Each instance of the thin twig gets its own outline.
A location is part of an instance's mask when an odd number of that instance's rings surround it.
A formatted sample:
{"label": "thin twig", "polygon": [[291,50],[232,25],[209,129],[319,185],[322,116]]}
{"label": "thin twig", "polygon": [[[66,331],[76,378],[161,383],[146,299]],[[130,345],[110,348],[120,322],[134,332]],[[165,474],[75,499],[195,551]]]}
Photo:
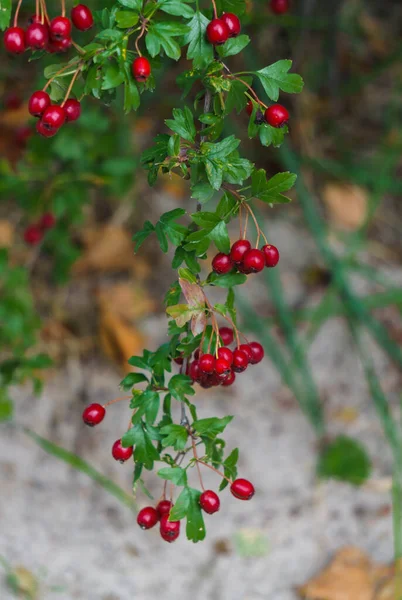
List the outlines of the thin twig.
{"label": "thin twig", "polygon": [[119,397],[109,401],[102,406],[105,408],[113,404],[124,400],[131,399],[132,396],[122,396],[124,397]]}
{"label": "thin twig", "polygon": [[66,93],[65,97],[61,105],[63,107],[69,97],[74,84],[78,76],[81,71],[81,67],[79,67],[74,74],[71,81]]}
{"label": "thin twig", "polygon": [[210,465],[199,459],[197,459],[197,462],[207,467],[212,470],[223,478],[227,480],[231,485],[232,481],[221,472],[213,467],[214,466]]}
{"label": "thin twig", "polygon": [[192,443],[193,453],[196,463],[196,465],[199,477],[201,487],[204,492],[205,489],[203,483],[199,462],[198,456],[194,439],[194,437],[192,437]]}

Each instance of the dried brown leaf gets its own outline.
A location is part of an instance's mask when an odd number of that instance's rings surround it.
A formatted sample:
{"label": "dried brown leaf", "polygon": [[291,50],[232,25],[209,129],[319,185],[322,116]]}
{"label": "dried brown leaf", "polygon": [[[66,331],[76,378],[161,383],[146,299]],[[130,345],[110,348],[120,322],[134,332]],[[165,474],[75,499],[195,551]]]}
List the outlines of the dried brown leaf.
{"label": "dried brown leaf", "polygon": [[345,184],[332,183],[328,183],[323,190],[322,198],[328,210],[329,217],[335,226],[348,230],[355,230],[362,226],[366,218],[368,201],[366,190],[358,186]]}

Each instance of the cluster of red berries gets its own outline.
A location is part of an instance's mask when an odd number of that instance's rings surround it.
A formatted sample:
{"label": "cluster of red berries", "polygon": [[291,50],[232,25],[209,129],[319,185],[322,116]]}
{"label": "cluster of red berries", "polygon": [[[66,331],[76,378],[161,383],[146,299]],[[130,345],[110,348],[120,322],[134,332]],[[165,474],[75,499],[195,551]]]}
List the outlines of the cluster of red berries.
{"label": "cluster of red berries", "polygon": [[245,344],[239,344],[233,351],[228,347],[233,343],[234,337],[233,330],[228,327],[220,327],[219,333],[224,345],[218,348],[215,356],[210,353],[201,354],[198,349],[194,354],[194,360],[189,363],[188,368],[188,374],[192,380],[205,389],[221,385],[226,387],[233,384],[237,374],[244,372],[249,365],[260,363],[264,356],[264,350],[261,344],[255,341]]}
{"label": "cluster of red berries", "polygon": [[46,231],[51,229],[55,226],[56,222],[54,215],[51,213],[45,213],[37,223],[30,225],[25,229],[24,236],[24,240],[28,245],[33,246],[37,245],[41,242]]}
{"label": "cluster of red berries", "polygon": [[270,6],[273,13],[278,14],[278,15],[287,13],[288,12],[290,3],[289,0],[271,0]]}
{"label": "cluster of red berries", "polygon": [[29,113],[33,116],[39,119],[36,126],[37,132],[47,138],[55,136],[64,123],[75,121],[79,119],[81,112],[81,103],[77,100],[73,98],[69,98],[60,105],[52,104],[49,94],[46,91],[40,90],[34,92],[30,98],[28,106]]}
{"label": "cluster of red berries", "polygon": [[266,267],[271,268],[276,266],[279,261],[279,251],[274,245],[268,244],[264,245],[261,249],[251,247],[251,243],[246,239],[240,239],[233,244],[229,254],[222,253],[218,253],[212,261],[212,267],[214,272],[221,275],[226,274],[235,269],[239,272],[244,274],[248,274],[260,272]]}
{"label": "cluster of red berries", "polygon": [[[170,512],[174,505],[170,500],[162,499],[155,508],[152,506],[148,506],[140,510],[137,517],[137,522],[141,529],[147,530],[152,528],[160,521],[160,534],[163,539],[170,543],[176,540],[180,534],[180,521],[169,521]],[[247,480],[239,478],[232,482],[230,488],[232,495],[238,499],[245,500],[250,500],[255,492],[254,486]],[[202,510],[208,514],[213,514],[219,511],[220,507],[220,497],[212,490],[204,490],[199,499],[199,503]]]}
{"label": "cluster of red berries", "polygon": [[241,24],[239,18],[234,13],[225,13],[219,18],[214,18],[208,25],[206,31],[206,36],[209,42],[213,45],[220,45],[225,43],[229,38],[238,36],[241,30]]}
{"label": "cluster of red berries", "polygon": [[78,30],[83,31],[90,29],[93,24],[93,18],[91,10],[82,3],[72,8],[71,13],[71,20],[64,16],[57,16],[48,22],[38,14],[31,17],[28,26],[26,30],[16,25],[7,29],[4,35],[4,44],[7,51],[13,54],[21,54],[28,48],[35,50],[44,50],[50,53],[66,52],[72,44],[71,34],[72,30],[72,22]]}
{"label": "cluster of red berries", "polygon": [[[280,128],[284,126],[289,120],[290,115],[287,109],[283,106],[279,104],[275,104],[266,108],[265,112],[257,111],[256,120],[260,124],[264,121],[273,127]],[[246,111],[249,116],[251,116],[253,109],[253,104],[251,100],[249,100],[246,107]]]}

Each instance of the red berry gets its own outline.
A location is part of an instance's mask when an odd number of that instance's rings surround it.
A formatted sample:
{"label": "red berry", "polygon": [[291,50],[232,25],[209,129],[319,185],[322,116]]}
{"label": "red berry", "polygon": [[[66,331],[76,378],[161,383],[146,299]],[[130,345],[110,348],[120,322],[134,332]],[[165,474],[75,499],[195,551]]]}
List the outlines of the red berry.
{"label": "red berry", "polygon": [[20,148],[25,148],[27,142],[30,137],[32,136],[33,132],[32,128],[28,126],[20,126],[16,131],[15,140],[18,146],[22,147]]}
{"label": "red berry", "polygon": [[249,359],[247,354],[242,350],[238,349],[236,349],[233,353],[233,359],[232,370],[236,372],[236,373],[240,373],[244,371],[247,367],[249,363]]}
{"label": "red berry", "polygon": [[41,23],[34,23],[29,25],[25,33],[26,45],[32,49],[37,50],[44,49],[48,43],[49,37],[48,29],[46,25]]}
{"label": "red berry", "polygon": [[70,36],[61,40],[50,40],[47,46],[47,51],[50,53],[63,53],[68,51],[72,44],[72,40]]}
{"label": "red berry", "polygon": [[231,248],[230,254],[231,258],[234,263],[241,263],[244,255],[247,251],[251,249],[251,243],[247,240],[240,239],[233,244]]}
{"label": "red berry", "polygon": [[166,541],[170,543],[175,541],[179,537],[180,531],[180,521],[169,521],[169,518],[167,514],[162,516],[160,523],[160,533],[162,538]]}
{"label": "red berry", "polygon": [[199,360],[194,360],[190,365],[189,371],[189,375],[192,380],[196,382],[197,382],[201,379],[202,375],[201,368],[200,370]]}
{"label": "red berry", "polygon": [[251,100],[249,99],[246,106],[246,112],[250,117],[253,111],[253,104]]}
{"label": "red berry", "polygon": [[241,30],[241,24],[239,19],[236,14],[230,13],[224,13],[221,17],[221,19],[226,25],[229,31],[229,37],[234,37],[238,36]]}
{"label": "red berry", "polygon": [[264,254],[266,267],[274,267],[278,264],[280,256],[278,249],[274,246],[270,244],[269,244],[262,246],[262,251]]}
{"label": "red berry", "polygon": [[51,40],[62,40],[71,37],[72,25],[70,20],[66,17],[61,16],[57,16],[51,21],[49,29],[50,33]]}
{"label": "red berry", "polygon": [[211,21],[208,25],[206,31],[206,35],[209,42],[213,45],[220,45],[226,42],[229,37],[230,33],[229,29],[226,23],[221,19],[216,18]]}
{"label": "red berry", "polygon": [[225,274],[231,271],[233,267],[232,261],[229,255],[222,253],[218,253],[214,258],[212,262],[212,267],[215,273],[220,274]]}
{"label": "red berry", "polygon": [[220,328],[219,329],[219,334],[225,346],[226,346],[230,345],[233,341],[234,337],[233,331],[231,328],[227,327],[222,327]]}
{"label": "red berry", "polygon": [[241,263],[240,263],[236,265],[237,269],[240,273],[245,274],[247,275],[252,273],[252,271],[248,268],[247,268]]}
{"label": "red berry", "polygon": [[29,113],[33,116],[37,117],[41,117],[43,113],[48,107],[51,103],[50,96],[44,91],[36,91],[30,96],[28,107]]}
{"label": "red berry", "polygon": [[289,113],[286,108],[279,104],[274,104],[267,108],[265,112],[265,119],[270,126],[277,128],[284,126],[288,122],[289,118]]}
{"label": "red berry", "polygon": [[206,354],[202,355],[199,360],[199,365],[201,372],[209,374],[214,372],[215,366],[216,361],[214,356],[211,354]]}
{"label": "red berry", "polygon": [[137,517],[137,522],[141,529],[146,530],[150,529],[156,525],[159,520],[159,516],[157,511],[153,506],[149,506],[140,510]]}
{"label": "red berry", "polygon": [[232,370],[227,377],[226,377],[222,383],[222,386],[227,387],[227,386],[231,386],[235,381],[236,377],[235,373]]}
{"label": "red berry", "polygon": [[236,479],[231,485],[230,489],[232,494],[237,498],[243,500],[247,500],[251,499],[255,492],[254,486],[248,480],[242,479]]}
{"label": "red berry", "polygon": [[71,13],[71,18],[74,25],[78,30],[82,31],[86,31],[92,27],[94,22],[92,13],[89,7],[83,4],[80,4],[72,8]]}
{"label": "red berry", "polygon": [[97,403],[94,403],[85,408],[82,416],[84,423],[90,426],[95,426],[102,422],[105,416],[106,412],[105,408],[101,405]]}
{"label": "red berry", "polygon": [[279,15],[288,12],[289,8],[289,0],[271,0],[271,9],[274,13]]}
{"label": "red berry", "polygon": [[66,122],[72,122],[78,120],[80,116],[81,112],[81,105],[79,101],[71,98],[66,101],[63,106],[65,113]]}
{"label": "red berry", "polygon": [[216,361],[215,366],[215,370],[216,374],[220,375],[229,374],[231,370],[231,363],[227,361],[223,358],[217,358]]}
{"label": "red berry", "polygon": [[49,128],[43,124],[42,120],[38,120],[36,125],[36,129],[38,133],[44,137],[49,138],[55,136],[59,129]]}
{"label": "red berry", "polygon": [[167,500],[163,500],[158,503],[156,509],[157,512],[160,520],[164,515],[169,515],[172,507],[173,507],[173,503],[171,501]]}
{"label": "red berry", "polygon": [[246,353],[248,357],[249,361],[249,363],[251,363],[254,356],[252,350],[248,344],[241,344],[239,347],[239,349]]}
{"label": "red berry", "polygon": [[219,511],[220,505],[220,500],[218,495],[214,491],[210,490],[205,490],[201,495],[199,501],[201,507],[206,513],[211,514]]}
{"label": "red berry", "polygon": [[26,228],[24,234],[24,241],[29,245],[33,246],[38,245],[41,241],[43,237],[43,234],[40,228],[36,225],[31,225]]}
{"label": "red berry", "polygon": [[20,96],[14,92],[10,92],[5,98],[4,101],[4,105],[6,109],[11,110],[16,110],[20,108],[22,104],[22,100]]}
{"label": "red berry", "polygon": [[260,362],[261,362],[264,357],[265,352],[263,346],[259,343],[255,341],[254,342],[250,342],[249,347],[251,350],[252,354],[252,358],[250,358],[250,363],[252,364],[256,364]]}
{"label": "red berry", "polygon": [[250,249],[244,254],[243,261],[243,265],[244,269],[253,273],[259,272],[263,270],[265,266],[265,258],[264,254],[261,250],[255,249]]}
{"label": "red berry", "polygon": [[225,347],[220,347],[218,350],[218,358],[224,359],[230,365],[232,364],[233,360],[233,353],[229,348]]}
{"label": "red berry", "polygon": [[46,230],[50,229],[54,227],[56,223],[56,219],[52,213],[45,213],[40,220],[39,225],[39,226],[42,230]]}
{"label": "red berry", "polygon": [[140,82],[143,82],[147,80],[151,73],[151,66],[147,58],[143,57],[137,57],[132,64],[132,72],[135,79]]}
{"label": "red berry", "polygon": [[10,27],[5,31],[4,38],[4,43],[5,49],[9,52],[13,54],[20,54],[24,52],[26,47],[25,36],[25,32],[22,28],[18,27]]}
{"label": "red berry", "polygon": [[130,459],[133,453],[133,447],[123,447],[120,439],[113,444],[112,451],[112,455],[115,460],[120,462],[122,463]]}
{"label": "red berry", "polygon": [[173,359],[176,364],[179,365],[183,365],[184,361],[184,357],[182,356],[183,355],[179,356]]}
{"label": "red berry", "polygon": [[50,129],[57,130],[64,124],[66,116],[64,110],[61,106],[55,105],[50,105],[44,112],[42,116],[41,122],[45,128]]}

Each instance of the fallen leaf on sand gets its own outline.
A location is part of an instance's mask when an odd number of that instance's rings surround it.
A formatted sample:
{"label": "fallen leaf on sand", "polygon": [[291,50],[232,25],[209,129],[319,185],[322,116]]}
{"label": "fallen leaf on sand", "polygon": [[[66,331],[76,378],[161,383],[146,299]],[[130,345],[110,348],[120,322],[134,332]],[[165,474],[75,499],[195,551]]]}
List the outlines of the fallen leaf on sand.
{"label": "fallen leaf on sand", "polygon": [[338,551],[330,563],[325,569],[306,584],[298,588],[299,595],[306,600],[391,600],[391,596],[378,594],[388,593],[382,590],[388,589],[395,568],[384,565],[378,565],[363,551],[355,547],[345,547]]}
{"label": "fallen leaf on sand", "polygon": [[14,229],[10,222],[2,219],[0,222],[0,248],[8,248],[12,245],[14,236]]}
{"label": "fallen leaf on sand", "polygon": [[329,217],[335,226],[352,231],[358,229],[364,222],[367,210],[367,192],[360,186],[334,183],[328,183],[323,190],[322,197],[329,213]]}

